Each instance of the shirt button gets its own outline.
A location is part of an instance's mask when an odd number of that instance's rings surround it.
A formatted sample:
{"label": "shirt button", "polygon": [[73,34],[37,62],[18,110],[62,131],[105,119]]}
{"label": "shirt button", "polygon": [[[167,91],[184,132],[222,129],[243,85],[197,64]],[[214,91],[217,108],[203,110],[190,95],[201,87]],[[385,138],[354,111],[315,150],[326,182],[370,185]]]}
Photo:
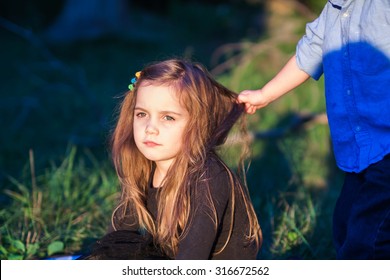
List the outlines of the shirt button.
{"label": "shirt button", "polygon": [[360,126],[356,126],[355,129],[356,133],[357,132],[361,131],[361,127]]}
{"label": "shirt button", "polygon": [[347,90],[347,95],[350,96],[351,94],[351,90]]}
{"label": "shirt button", "polygon": [[349,16],[349,14],[350,13],[347,12],[343,13],[342,17],[343,16],[345,18]]}

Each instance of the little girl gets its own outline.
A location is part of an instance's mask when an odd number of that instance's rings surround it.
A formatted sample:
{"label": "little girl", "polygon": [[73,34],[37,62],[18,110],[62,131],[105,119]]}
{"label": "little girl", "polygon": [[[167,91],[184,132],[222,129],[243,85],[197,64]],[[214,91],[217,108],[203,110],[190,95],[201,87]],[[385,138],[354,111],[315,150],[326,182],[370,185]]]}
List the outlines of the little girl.
{"label": "little girl", "polygon": [[112,223],[113,231],[137,231],[151,236],[154,242],[169,258],[180,259],[255,259],[261,243],[261,230],[247,191],[235,175],[217,155],[216,148],[224,142],[230,129],[243,112],[243,106],[236,103],[236,94],[227,89],[215,81],[202,66],[184,61],[175,59],[152,64],[136,74],[120,108],[120,115],[112,137],[112,157],[122,188],[121,201],[113,212]]}

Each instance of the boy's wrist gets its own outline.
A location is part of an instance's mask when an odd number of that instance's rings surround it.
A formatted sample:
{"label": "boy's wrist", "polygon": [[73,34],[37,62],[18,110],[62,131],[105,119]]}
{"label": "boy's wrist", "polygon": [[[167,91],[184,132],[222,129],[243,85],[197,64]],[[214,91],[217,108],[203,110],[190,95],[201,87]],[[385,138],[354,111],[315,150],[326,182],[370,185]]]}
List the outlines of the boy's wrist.
{"label": "boy's wrist", "polygon": [[273,101],[269,93],[263,88],[256,90],[256,94],[258,95],[259,104],[260,103],[263,108]]}

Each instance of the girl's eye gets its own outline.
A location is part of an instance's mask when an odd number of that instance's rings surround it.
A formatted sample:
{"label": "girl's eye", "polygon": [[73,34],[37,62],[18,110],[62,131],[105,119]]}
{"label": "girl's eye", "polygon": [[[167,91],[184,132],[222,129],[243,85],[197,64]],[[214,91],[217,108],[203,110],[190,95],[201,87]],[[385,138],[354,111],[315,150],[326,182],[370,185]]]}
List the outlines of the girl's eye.
{"label": "girl's eye", "polygon": [[164,115],[164,120],[170,121],[174,121],[175,119],[173,117],[166,115],[165,117]]}
{"label": "girl's eye", "polygon": [[145,117],[146,115],[146,113],[142,112],[138,112],[140,113],[136,113],[136,117],[141,118]]}

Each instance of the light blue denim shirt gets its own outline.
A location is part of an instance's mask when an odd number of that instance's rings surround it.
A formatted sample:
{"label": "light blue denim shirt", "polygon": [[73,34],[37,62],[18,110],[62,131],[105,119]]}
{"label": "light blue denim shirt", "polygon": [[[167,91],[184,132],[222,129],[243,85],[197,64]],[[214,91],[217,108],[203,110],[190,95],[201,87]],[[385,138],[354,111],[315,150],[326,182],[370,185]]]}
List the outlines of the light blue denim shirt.
{"label": "light blue denim shirt", "polygon": [[296,54],[298,67],[317,80],[324,73],[327,112],[333,146],[337,165],[343,170],[349,172],[360,172],[371,164],[379,161],[386,155],[390,153],[390,0],[332,0],[327,3],[318,19],[306,25],[306,35],[298,42]]}

